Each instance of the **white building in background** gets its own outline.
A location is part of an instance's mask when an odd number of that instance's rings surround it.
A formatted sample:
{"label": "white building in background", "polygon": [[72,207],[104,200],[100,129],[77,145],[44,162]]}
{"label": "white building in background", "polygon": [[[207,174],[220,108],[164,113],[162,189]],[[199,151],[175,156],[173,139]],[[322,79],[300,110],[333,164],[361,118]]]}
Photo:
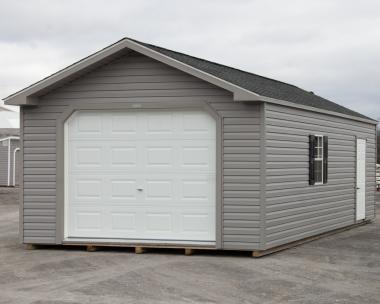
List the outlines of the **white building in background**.
{"label": "white building in background", "polygon": [[19,113],[0,105],[0,186],[14,186],[18,185],[19,168],[18,167],[19,163],[18,159],[19,143],[20,143],[19,136]]}

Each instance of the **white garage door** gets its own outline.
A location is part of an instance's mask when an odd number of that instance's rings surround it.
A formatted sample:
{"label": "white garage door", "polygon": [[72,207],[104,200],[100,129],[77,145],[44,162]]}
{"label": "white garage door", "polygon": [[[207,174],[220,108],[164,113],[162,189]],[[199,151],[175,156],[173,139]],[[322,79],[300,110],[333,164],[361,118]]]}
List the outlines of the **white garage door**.
{"label": "white garage door", "polygon": [[65,135],[65,213],[65,235],[69,238],[91,238],[126,239],[146,241],[215,241],[215,156],[216,128],[214,119],[204,111],[189,110],[162,111],[144,110],[140,111],[78,111],[66,122]]}

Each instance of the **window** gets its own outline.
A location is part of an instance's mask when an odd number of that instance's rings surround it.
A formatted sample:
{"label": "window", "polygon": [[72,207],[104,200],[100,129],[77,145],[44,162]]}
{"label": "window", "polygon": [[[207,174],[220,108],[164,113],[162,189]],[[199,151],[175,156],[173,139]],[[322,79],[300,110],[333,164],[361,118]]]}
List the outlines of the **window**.
{"label": "window", "polygon": [[323,183],[323,136],[315,136],[314,156],[314,180],[315,184],[322,183]]}
{"label": "window", "polygon": [[319,135],[310,135],[309,138],[309,185],[318,185],[327,183],[328,167],[328,140],[327,136]]}

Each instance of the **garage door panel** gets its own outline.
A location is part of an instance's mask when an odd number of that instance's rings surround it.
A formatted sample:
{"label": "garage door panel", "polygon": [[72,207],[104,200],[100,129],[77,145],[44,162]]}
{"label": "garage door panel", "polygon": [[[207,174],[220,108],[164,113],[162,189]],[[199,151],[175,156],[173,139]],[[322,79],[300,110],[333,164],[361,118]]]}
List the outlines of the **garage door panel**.
{"label": "garage door panel", "polygon": [[146,181],[146,189],[144,194],[147,201],[153,202],[157,200],[164,200],[167,202],[171,201],[174,199],[173,194],[173,184],[173,180],[167,179],[151,179]]}
{"label": "garage door panel", "polygon": [[110,181],[110,191],[107,191],[107,193],[110,193],[110,199],[112,200],[133,201],[137,200],[137,194],[136,190],[138,186],[136,180],[128,179],[117,179],[111,178]]}
{"label": "garage door panel", "polygon": [[127,232],[131,234],[136,232],[136,213],[134,212],[120,212],[115,211],[111,212],[111,230],[113,231],[117,231],[122,235]]}
{"label": "garage door panel", "polygon": [[210,191],[210,184],[208,180],[202,180],[196,179],[192,180],[188,179],[190,180],[182,180],[182,200],[189,201],[203,201],[207,202],[212,201],[214,200],[213,195],[213,191]]}
{"label": "garage door panel", "polygon": [[87,202],[85,201],[101,200],[102,198],[102,192],[103,184],[102,179],[86,178],[75,178],[75,184],[74,184],[69,188],[69,192],[73,194],[73,200]]}
{"label": "garage door panel", "polygon": [[173,162],[173,159],[175,151],[175,147],[169,146],[160,146],[152,144],[153,145],[150,145],[145,148],[146,152],[146,157],[145,166],[149,168],[152,167],[170,167],[168,168],[175,166],[175,162]]}
{"label": "garage door panel", "polygon": [[76,224],[77,222],[76,228],[79,230],[84,230],[101,231],[102,222],[101,221],[101,213],[99,212],[80,212],[76,213]]}
{"label": "garage door panel", "polygon": [[76,138],[85,136],[86,137],[90,136],[93,137],[100,136],[102,132],[102,122],[100,113],[88,112],[81,112],[81,116],[77,117],[76,113],[72,116],[76,119],[72,119],[69,128],[70,134],[74,135]]}
{"label": "garage door panel", "polygon": [[186,139],[214,139],[216,128],[213,118],[206,113],[201,112],[197,113],[189,110],[187,114],[179,113],[172,113],[170,114],[157,112],[148,115],[142,111],[138,112],[106,112],[102,113],[93,111],[81,111],[73,114],[69,122],[70,139],[79,139],[77,138],[88,139],[95,138],[99,139],[122,138],[134,139],[138,140],[159,138]]}
{"label": "garage door panel", "polygon": [[155,232],[172,232],[173,230],[173,216],[171,212],[164,212],[160,211],[162,212],[148,212],[145,214],[146,222],[146,230],[148,233]]}
{"label": "garage door panel", "polygon": [[172,113],[161,113],[157,112],[159,113],[154,113],[148,114],[143,118],[145,121],[145,132],[147,135],[151,135],[164,134],[164,135],[173,134],[176,130],[174,118]]}
{"label": "garage door panel", "polygon": [[213,239],[215,232],[214,228],[210,229],[210,224],[216,225],[213,216],[214,209],[210,207],[207,213],[203,208],[185,208],[173,207],[167,210],[155,207],[151,207],[149,212],[142,206],[131,207],[127,208],[123,206],[114,206],[110,210],[106,211],[102,209],[79,207],[72,210],[71,216],[75,216],[75,223],[70,228],[75,237],[104,238],[122,238],[148,240],[156,239],[161,240],[192,240],[209,241]]}
{"label": "garage door panel", "polygon": [[196,169],[199,169],[199,166],[210,170],[214,170],[214,165],[212,164],[213,154],[214,148],[209,146],[198,144],[200,145],[194,146],[196,145],[188,146],[182,146],[180,156],[182,156],[181,162],[181,166],[184,168],[196,167]]}
{"label": "garage door panel", "polygon": [[118,114],[120,113],[111,113],[110,121],[111,125],[110,130],[111,135],[117,135],[115,136],[124,135],[122,136],[129,135],[136,135],[138,131],[137,120],[137,116],[134,112],[129,114],[124,112],[125,113]]}
{"label": "garage door panel", "polygon": [[111,166],[117,169],[122,169],[122,167],[135,167],[137,164],[137,150],[136,146],[120,145],[110,145],[110,158],[109,156]]}
{"label": "garage door panel", "polygon": [[207,233],[209,229],[209,224],[211,220],[210,215],[206,213],[190,213],[186,214],[182,214],[182,223],[183,231],[189,233],[196,232]]}
{"label": "garage door panel", "polygon": [[132,171],[135,177],[134,179],[124,173],[120,174],[104,174],[101,179],[94,178],[92,174],[78,174],[70,177],[72,183],[68,192],[72,194],[71,201],[84,201],[105,199],[108,200],[123,200],[127,201],[138,200],[141,204],[152,203],[156,200],[161,200],[165,199],[167,203],[175,203],[190,204],[199,202],[203,204],[214,204],[215,198],[215,184],[212,175],[191,174],[186,179],[176,178],[172,178],[171,173],[161,174],[151,174],[151,178],[147,179],[145,175],[149,172],[137,174]]}
{"label": "garage door panel", "polygon": [[[211,117],[206,113],[199,112],[197,113],[185,113],[183,114],[182,125],[182,129],[183,133],[191,134],[194,136],[198,137],[202,135],[208,135],[211,139],[214,135],[215,131],[215,124],[210,124],[210,119]],[[194,124],[195,120],[198,123]]]}
{"label": "garage door panel", "polygon": [[87,236],[101,233],[103,225],[103,217],[101,208],[91,207],[83,208],[73,207],[69,214],[72,218],[74,220],[70,222],[70,230],[74,231],[74,230],[79,232],[83,235]]}
{"label": "garage door panel", "polygon": [[68,237],[103,238],[118,238],[135,240],[186,241],[215,241],[215,122],[208,114],[201,111],[161,111],[103,112],[79,111],[70,119],[67,128],[67,153],[66,165],[68,172],[66,177],[68,216],[66,233]]}
{"label": "garage door panel", "polygon": [[198,140],[188,141],[184,140],[180,144],[175,141],[169,143],[162,143],[158,140],[154,141],[150,139],[149,143],[130,141],[121,145],[119,141],[102,141],[96,142],[92,140],[87,142],[79,142],[69,141],[72,148],[70,152],[72,161],[69,165],[75,169],[84,169],[88,169],[101,167],[105,169],[113,166],[112,170],[117,169],[123,170],[122,166],[130,167],[131,166],[149,167],[164,166],[175,169],[188,170],[196,169],[197,170],[208,170],[215,173],[215,145],[209,143],[205,140]]}
{"label": "garage door panel", "polygon": [[77,123],[75,126],[77,135],[86,135],[87,137],[88,133],[90,133],[94,135],[96,134],[100,134],[102,131],[102,122],[100,118],[100,114],[97,114],[89,112],[82,115],[77,119]]}
{"label": "garage door panel", "polygon": [[72,156],[73,160],[72,165],[73,169],[77,168],[81,168],[85,167],[90,168],[98,168],[101,166],[102,154],[102,147],[100,146],[89,145],[77,144],[75,146],[73,150]]}

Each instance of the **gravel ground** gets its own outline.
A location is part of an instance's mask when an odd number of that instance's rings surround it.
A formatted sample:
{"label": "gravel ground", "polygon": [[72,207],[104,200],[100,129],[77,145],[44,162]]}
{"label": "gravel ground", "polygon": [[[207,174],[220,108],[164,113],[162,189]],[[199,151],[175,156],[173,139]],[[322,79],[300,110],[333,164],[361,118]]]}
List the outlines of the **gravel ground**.
{"label": "gravel ground", "polygon": [[87,252],[82,248],[48,248],[33,250],[27,250],[18,243],[18,196],[17,189],[0,188],[0,303],[68,304],[79,303],[247,303],[296,303],[309,304],[352,303],[371,304],[380,303],[380,225],[379,221],[316,241],[260,259],[251,259],[248,253],[230,252],[198,252],[192,256],[184,256],[182,251],[168,250],[154,250],[142,255],[136,255],[129,249],[110,249],[94,252]]}

